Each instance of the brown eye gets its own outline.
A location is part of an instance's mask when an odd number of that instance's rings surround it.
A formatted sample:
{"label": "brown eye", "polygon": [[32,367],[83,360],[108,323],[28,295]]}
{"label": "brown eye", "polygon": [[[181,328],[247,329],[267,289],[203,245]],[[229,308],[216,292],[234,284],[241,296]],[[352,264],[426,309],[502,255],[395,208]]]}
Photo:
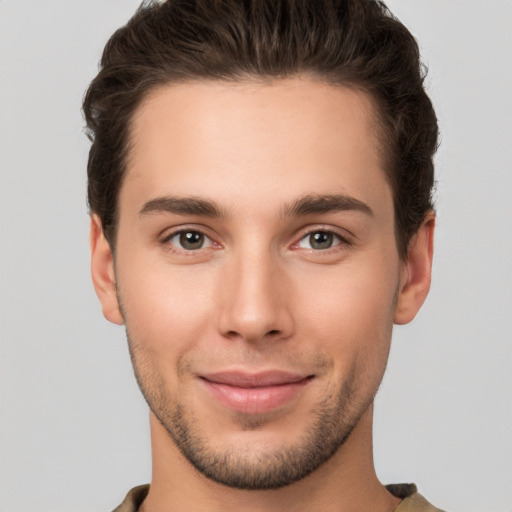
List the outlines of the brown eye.
{"label": "brown eye", "polygon": [[309,238],[310,244],[313,249],[318,250],[327,249],[332,247],[334,238],[332,233],[319,232],[310,235]]}
{"label": "brown eye", "polygon": [[189,251],[198,250],[207,247],[211,246],[211,240],[202,233],[197,231],[190,230],[188,231],[182,231],[174,234],[168,238],[168,243],[175,247],[179,249]]}
{"label": "brown eye", "polygon": [[327,231],[318,231],[307,234],[299,243],[299,247],[307,249],[318,250],[320,251],[329,249],[343,242],[343,240],[339,236],[334,233]]}
{"label": "brown eye", "polygon": [[199,249],[203,246],[204,242],[204,235],[200,233],[190,231],[192,232],[185,232],[181,233],[179,238],[180,244],[184,249],[190,250],[194,250]]}

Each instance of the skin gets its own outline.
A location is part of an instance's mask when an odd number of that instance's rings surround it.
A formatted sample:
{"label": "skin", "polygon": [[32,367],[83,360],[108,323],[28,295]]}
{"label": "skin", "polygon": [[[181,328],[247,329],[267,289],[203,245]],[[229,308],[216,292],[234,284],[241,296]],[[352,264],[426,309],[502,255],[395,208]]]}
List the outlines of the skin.
{"label": "skin", "polygon": [[[114,257],[96,214],[91,216],[92,277],[107,320],[126,325],[136,376],[149,406],[154,470],[150,491],[142,506],[143,512],[171,509],[182,511],[391,511],[400,503],[379,482],[374,471],[372,451],[372,404],[387,363],[393,323],[406,323],[413,319],[429,292],[434,216],[430,213],[411,242],[407,259],[402,262],[397,252],[391,191],[383,171],[373,102],[361,92],[299,77],[267,83],[201,82],[167,86],[152,92],[134,115],[131,136],[132,147],[125,180],[120,191],[118,236]],[[233,410],[217,400],[205,386],[204,374],[228,370],[252,373],[274,369],[308,375],[307,383],[291,399],[267,412]],[[313,448],[318,459],[307,475],[288,476],[290,482],[275,489],[246,490],[226,483],[237,472],[254,481],[259,476],[276,474],[286,456],[294,469],[305,462],[304,447]],[[189,462],[195,449],[204,464],[222,460],[216,477]],[[185,246],[179,232],[187,231],[204,243],[196,249]],[[316,246],[312,233],[327,243]]]}

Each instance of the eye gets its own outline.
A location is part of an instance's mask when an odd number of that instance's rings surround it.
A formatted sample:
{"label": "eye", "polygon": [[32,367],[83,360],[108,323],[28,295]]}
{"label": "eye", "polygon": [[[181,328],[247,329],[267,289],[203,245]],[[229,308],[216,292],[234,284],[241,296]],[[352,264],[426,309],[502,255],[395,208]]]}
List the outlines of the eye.
{"label": "eye", "polygon": [[192,251],[201,249],[211,247],[212,243],[211,239],[201,232],[192,230],[183,230],[172,234],[166,238],[165,242],[176,248],[187,251]]}
{"label": "eye", "polygon": [[298,246],[301,248],[317,250],[326,250],[338,245],[344,242],[342,238],[334,233],[329,231],[316,231],[308,234],[302,238],[299,242]]}

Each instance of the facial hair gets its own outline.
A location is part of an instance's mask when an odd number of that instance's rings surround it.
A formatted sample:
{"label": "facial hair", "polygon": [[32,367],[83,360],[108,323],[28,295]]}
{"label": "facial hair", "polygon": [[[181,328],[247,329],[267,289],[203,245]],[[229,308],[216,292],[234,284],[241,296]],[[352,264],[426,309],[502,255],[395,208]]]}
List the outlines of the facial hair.
{"label": "facial hair", "polygon": [[[264,490],[281,488],[304,478],[330,459],[341,447],[368,408],[373,402],[374,394],[362,401],[358,396],[359,383],[354,371],[346,377],[337,391],[328,395],[311,411],[309,422],[300,438],[294,443],[255,454],[242,447],[231,446],[220,449],[210,446],[200,423],[187,403],[185,393],[176,393],[182,400],[172,400],[162,378],[141,351],[138,345],[126,331],[136,380],[150,409],[165,429],[186,460],[206,477],[228,487],[247,490]],[[261,426],[259,419],[241,415],[240,420],[241,430],[258,430]],[[177,374],[187,373],[181,368]]]}

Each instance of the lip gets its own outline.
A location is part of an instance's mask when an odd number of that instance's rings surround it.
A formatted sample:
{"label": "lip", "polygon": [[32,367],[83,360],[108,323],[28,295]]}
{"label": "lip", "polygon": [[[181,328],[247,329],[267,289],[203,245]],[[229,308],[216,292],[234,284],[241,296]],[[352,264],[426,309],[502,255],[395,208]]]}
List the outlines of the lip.
{"label": "lip", "polygon": [[256,373],[249,373],[238,371],[230,371],[201,375],[201,379],[209,393],[223,405],[233,410],[249,414],[259,414],[271,411],[285,405],[297,397],[314,376],[310,375],[303,375],[277,370]]}

